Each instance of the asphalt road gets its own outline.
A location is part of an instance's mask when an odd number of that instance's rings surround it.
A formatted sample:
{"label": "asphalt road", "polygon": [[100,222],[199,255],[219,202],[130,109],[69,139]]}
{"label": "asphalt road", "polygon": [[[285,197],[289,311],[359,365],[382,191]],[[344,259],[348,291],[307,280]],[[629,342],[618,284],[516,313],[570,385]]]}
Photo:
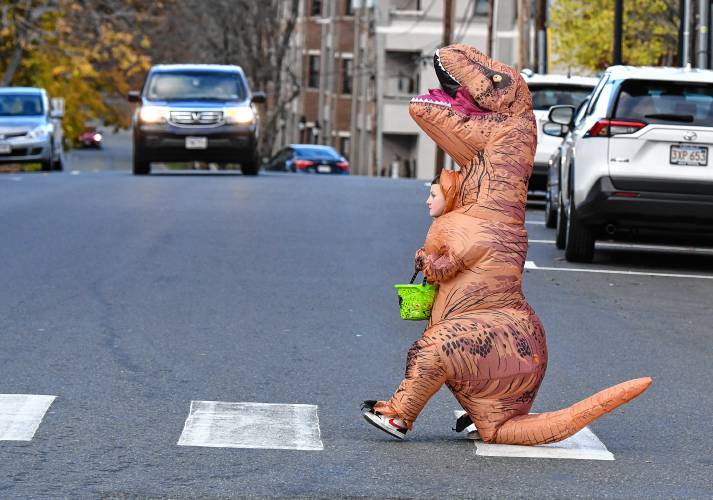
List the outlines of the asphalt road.
{"label": "asphalt road", "polygon": [[[0,498],[176,498],[256,496],[333,497],[522,497],[710,498],[713,492],[713,370],[713,269],[712,254],[617,248],[600,249],[593,265],[568,265],[552,244],[553,232],[544,228],[540,208],[528,210],[531,265],[524,278],[525,293],[547,328],[550,355],[549,371],[532,411],[559,409],[616,382],[645,375],[654,377],[654,385],[643,397],[592,424],[592,429],[617,460],[611,461],[477,457],[474,444],[451,430],[456,402],[445,388],[429,403],[406,442],[397,442],[366,424],[358,412],[361,400],[388,397],[402,377],[407,347],[421,334],[422,323],[399,321],[393,284],[409,279],[414,250],[420,246],[430,222],[424,205],[427,189],[422,181],[272,174],[250,178],[235,174],[193,172],[130,176],[128,138],[110,136],[105,150],[72,152],[66,172],[0,174],[0,394],[57,395],[31,442],[0,441]],[[192,400],[317,404],[323,451],[177,446]],[[542,270],[533,266],[592,270],[597,272]],[[656,276],[649,273],[696,276]]]}

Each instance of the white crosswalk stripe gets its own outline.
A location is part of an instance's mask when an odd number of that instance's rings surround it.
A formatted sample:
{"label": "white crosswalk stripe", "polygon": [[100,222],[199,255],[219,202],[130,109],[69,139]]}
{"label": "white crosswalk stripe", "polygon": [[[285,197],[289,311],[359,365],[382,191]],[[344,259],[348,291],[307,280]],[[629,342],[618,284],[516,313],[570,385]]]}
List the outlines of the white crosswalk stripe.
{"label": "white crosswalk stripe", "polygon": [[0,441],[31,441],[46,412],[54,400],[56,396],[19,394],[0,394]]}
{"label": "white crosswalk stripe", "polygon": [[192,401],[188,417],[178,443],[179,446],[191,446],[307,450],[323,450],[318,419],[318,407],[313,405],[297,404],[274,404],[242,402]]}
{"label": "white crosswalk stripe", "polygon": [[[544,445],[530,446],[491,444],[480,441],[475,441],[476,455],[483,456],[521,458],[547,458],[593,460],[615,460],[614,456],[589,428],[585,428],[569,438],[559,442]],[[457,418],[466,413],[462,410],[453,412]],[[474,431],[476,427],[472,425],[465,431]]]}

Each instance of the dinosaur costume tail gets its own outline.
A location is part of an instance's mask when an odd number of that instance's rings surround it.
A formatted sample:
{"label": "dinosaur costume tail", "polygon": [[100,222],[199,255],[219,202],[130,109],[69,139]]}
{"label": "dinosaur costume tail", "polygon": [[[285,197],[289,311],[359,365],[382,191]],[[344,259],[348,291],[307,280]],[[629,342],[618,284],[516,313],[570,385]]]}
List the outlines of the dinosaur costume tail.
{"label": "dinosaur costume tail", "polygon": [[627,381],[603,390],[567,408],[558,411],[538,414],[517,416],[508,420],[499,427],[494,437],[486,440],[500,444],[535,445],[556,442],[571,436],[599,417],[611,411],[641,394],[652,384],[650,376]]}

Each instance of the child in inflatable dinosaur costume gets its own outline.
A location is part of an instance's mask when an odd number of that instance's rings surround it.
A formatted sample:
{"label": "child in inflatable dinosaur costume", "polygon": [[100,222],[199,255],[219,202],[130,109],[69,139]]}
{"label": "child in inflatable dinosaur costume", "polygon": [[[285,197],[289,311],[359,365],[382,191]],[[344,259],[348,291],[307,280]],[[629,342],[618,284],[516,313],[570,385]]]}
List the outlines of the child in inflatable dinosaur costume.
{"label": "child in inflatable dinosaur costume", "polygon": [[429,282],[440,284],[427,329],[408,351],[405,378],[389,401],[364,401],[364,417],[373,425],[402,439],[428,401],[446,383],[466,412],[455,425],[458,431],[474,423],[484,442],[531,445],[555,442],[571,436],[597,418],[638,396],[652,384],[649,377],[627,381],[602,391],[560,411],[528,415],[545,373],[548,360],[545,333],[541,322],[522,294],[521,279],[529,241],[524,225],[528,180],[532,170],[536,144],[536,128],[530,93],[524,80],[513,68],[493,60],[468,45],[453,45],[437,50],[433,63],[442,88],[412,99],[409,109],[411,116],[424,131],[457,162],[460,171],[443,171],[439,181],[445,200],[444,214],[433,221],[423,248],[416,253],[416,267],[421,269]]}

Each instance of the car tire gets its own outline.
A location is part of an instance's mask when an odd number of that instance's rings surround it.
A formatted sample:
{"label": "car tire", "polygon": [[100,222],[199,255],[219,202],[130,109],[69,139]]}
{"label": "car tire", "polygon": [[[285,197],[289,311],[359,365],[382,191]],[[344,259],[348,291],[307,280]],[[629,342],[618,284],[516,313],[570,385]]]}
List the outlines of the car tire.
{"label": "car tire", "polygon": [[240,163],[242,174],[248,176],[254,176],[258,175],[260,163],[259,158],[257,151],[254,151],[248,159]]}
{"label": "car tire", "polygon": [[556,222],[555,227],[556,227],[555,242],[556,247],[561,250],[565,250],[566,236],[566,215],[559,192],[557,198]]}
{"label": "car tire", "polygon": [[141,154],[134,149],[133,162],[133,175],[147,175],[151,173],[151,163],[142,158]]}
{"label": "car tire", "polygon": [[587,263],[592,262],[594,254],[595,240],[592,230],[579,221],[576,212],[573,202],[573,197],[570,195],[568,203],[568,211],[566,229],[565,256],[566,261]]}
{"label": "car tire", "polygon": [[557,211],[552,200],[552,194],[549,188],[546,194],[545,211],[545,226],[551,229],[556,228],[557,222]]}
{"label": "car tire", "polygon": [[64,166],[62,156],[60,155],[52,164],[52,170],[57,171],[63,171]]}
{"label": "car tire", "polygon": [[47,160],[42,160],[41,163],[41,171],[46,172],[52,171],[53,169],[53,165],[54,147],[53,149],[51,142],[50,145],[50,149],[49,153],[48,158]]}

